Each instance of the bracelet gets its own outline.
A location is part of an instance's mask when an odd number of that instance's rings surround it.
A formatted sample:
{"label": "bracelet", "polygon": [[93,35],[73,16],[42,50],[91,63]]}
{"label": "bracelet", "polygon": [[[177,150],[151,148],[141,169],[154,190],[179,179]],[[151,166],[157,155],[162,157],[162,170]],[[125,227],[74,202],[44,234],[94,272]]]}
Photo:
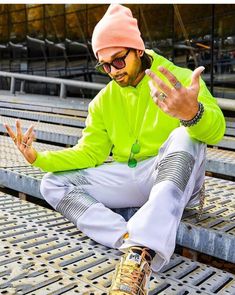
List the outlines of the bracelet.
{"label": "bracelet", "polygon": [[199,105],[199,109],[195,116],[190,120],[180,120],[180,122],[183,126],[188,127],[190,127],[196,125],[200,120],[201,119],[204,112],[204,107],[202,103],[200,102],[197,104]]}

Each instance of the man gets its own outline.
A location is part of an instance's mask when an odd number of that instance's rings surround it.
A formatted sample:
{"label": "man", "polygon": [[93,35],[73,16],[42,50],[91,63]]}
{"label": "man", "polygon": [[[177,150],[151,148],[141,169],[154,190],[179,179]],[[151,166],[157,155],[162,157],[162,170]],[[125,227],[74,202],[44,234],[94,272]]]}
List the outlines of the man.
{"label": "man", "polygon": [[[225,122],[221,111],[200,77],[203,67],[199,67],[193,73],[189,70],[180,68],[151,50],[146,50],[138,28],[137,22],[128,8],[117,4],[112,4],[95,28],[92,37],[93,50],[98,62],[96,68],[109,75],[112,80],[94,99],[89,106],[89,113],[83,135],[75,147],[59,151],[36,152],[32,145],[34,137],[32,127],[23,135],[20,124],[17,120],[17,135],[6,125],[9,134],[30,164],[50,172],[43,179],[41,185],[41,193],[52,206],[70,220],[87,235],[96,241],[109,247],[118,248],[125,252],[116,270],[109,294],[147,294],[147,288],[151,270],[158,271],[168,262],[174,250],[177,229],[184,209],[188,203],[195,204],[202,192],[205,170],[205,143],[214,144],[222,138],[225,128]],[[111,208],[140,207],[138,211],[128,222],[121,216],[111,210]],[[112,151],[114,162],[103,164]]]}

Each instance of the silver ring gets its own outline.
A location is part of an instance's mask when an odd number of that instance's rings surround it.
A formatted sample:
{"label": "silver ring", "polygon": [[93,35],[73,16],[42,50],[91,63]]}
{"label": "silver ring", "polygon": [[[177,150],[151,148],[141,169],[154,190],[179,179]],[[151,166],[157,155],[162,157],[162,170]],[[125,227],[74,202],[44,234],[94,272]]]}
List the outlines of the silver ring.
{"label": "silver ring", "polygon": [[161,92],[158,96],[158,100],[159,99],[162,101],[164,101],[167,97],[165,93]]}
{"label": "silver ring", "polygon": [[175,90],[176,89],[180,89],[182,86],[182,85],[178,80],[174,85]]}

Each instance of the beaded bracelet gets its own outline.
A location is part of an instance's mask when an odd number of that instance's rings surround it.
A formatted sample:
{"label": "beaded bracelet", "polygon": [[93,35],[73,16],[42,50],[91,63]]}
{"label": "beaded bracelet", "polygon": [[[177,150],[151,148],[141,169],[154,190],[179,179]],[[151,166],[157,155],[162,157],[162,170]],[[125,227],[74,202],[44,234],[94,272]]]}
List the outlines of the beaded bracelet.
{"label": "beaded bracelet", "polygon": [[202,103],[200,102],[197,104],[199,105],[199,109],[195,116],[190,120],[180,120],[180,122],[183,126],[188,127],[190,127],[196,125],[200,120],[201,119],[204,112],[204,107]]}

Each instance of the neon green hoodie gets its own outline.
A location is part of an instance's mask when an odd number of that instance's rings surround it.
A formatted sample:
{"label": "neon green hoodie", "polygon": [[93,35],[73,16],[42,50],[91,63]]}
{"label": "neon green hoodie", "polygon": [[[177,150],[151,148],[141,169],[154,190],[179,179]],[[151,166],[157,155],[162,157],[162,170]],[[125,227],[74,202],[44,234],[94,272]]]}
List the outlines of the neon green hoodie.
{"label": "neon green hoodie", "polygon": [[[61,171],[94,167],[103,163],[112,152],[114,160],[120,162],[127,162],[129,157],[132,145],[138,138],[141,148],[140,152],[134,156],[138,161],[157,155],[160,147],[174,129],[180,126],[179,120],[164,113],[154,102],[150,94],[148,82],[150,78],[146,74],[136,87],[120,87],[115,81],[111,81],[104,89],[102,89],[89,105],[89,111],[82,137],[74,147],[65,149],[58,151],[51,151],[39,152],[33,166],[40,167],[42,170],[50,172]],[[221,140],[224,134],[225,128],[225,121],[222,113],[215,100],[210,93],[204,82],[200,79],[200,86],[199,99],[203,104],[205,110],[201,119],[197,124],[191,127],[187,127],[188,132],[191,137],[208,144],[214,144]],[[191,70],[178,67],[163,57],[155,53],[151,50],[147,50],[148,54],[152,55],[153,61],[151,68],[162,80],[169,84],[167,80],[157,69],[160,65],[166,68],[173,73],[183,86],[189,86],[191,82]]]}

